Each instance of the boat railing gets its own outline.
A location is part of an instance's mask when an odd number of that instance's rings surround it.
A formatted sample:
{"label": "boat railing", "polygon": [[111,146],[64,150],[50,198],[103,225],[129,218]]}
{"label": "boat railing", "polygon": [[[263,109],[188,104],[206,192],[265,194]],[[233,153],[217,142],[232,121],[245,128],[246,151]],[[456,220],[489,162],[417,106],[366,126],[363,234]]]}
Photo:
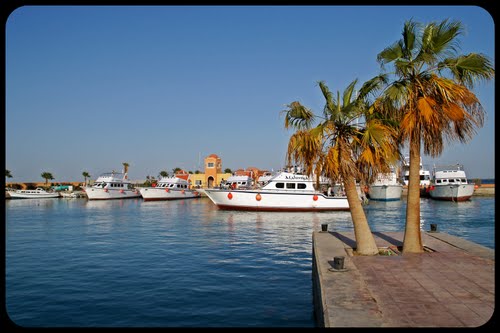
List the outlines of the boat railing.
{"label": "boat railing", "polygon": [[439,165],[435,165],[433,166],[433,170],[434,172],[441,171],[465,171],[463,165],[458,163],[456,164]]}

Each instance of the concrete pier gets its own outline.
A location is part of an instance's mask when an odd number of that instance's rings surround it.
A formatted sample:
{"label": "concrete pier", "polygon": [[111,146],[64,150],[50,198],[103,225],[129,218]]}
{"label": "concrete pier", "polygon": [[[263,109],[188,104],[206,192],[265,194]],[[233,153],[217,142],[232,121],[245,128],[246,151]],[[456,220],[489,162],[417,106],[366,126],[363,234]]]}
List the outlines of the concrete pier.
{"label": "concrete pier", "polygon": [[[422,232],[422,239],[426,252],[419,254],[400,254],[404,232],[373,232],[378,247],[391,255],[366,256],[353,255],[355,240],[353,232],[328,232],[318,231],[313,233],[313,281],[316,322],[319,327],[478,327],[488,323],[493,314],[495,306],[495,265],[494,250],[479,245],[457,237],[437,232]],[[344,256],[344,269],[334,269],[334,257]]]}

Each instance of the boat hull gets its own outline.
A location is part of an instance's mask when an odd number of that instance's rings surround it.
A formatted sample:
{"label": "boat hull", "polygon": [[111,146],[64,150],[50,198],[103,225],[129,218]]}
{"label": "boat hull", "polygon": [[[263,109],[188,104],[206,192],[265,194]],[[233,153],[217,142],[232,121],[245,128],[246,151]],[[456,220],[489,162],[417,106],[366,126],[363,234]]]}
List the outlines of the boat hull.
{"label": "boat hull", "polygon": [[215,189],[205,189],[204,192],[219,209],[228,210],[274,211],[350,211],[349,205],[346,197],[329,197],[319,193],[294,193],[267,191],[231,190]]}
{"label": "boat hull", "polygon": [[429,197],[435,200],[450,201],[455,201],[460,202],[470,200],[473,194],[474,190],[474,184],[470,184],[450,185],[434,185],[429,188]]}
{"label": "boat hull", "polygon": [[99,188],[86,187],[85,192],[89,200],[109,200],[116,199],[139,198],[141,197],[139,190],[132,189],[134,190],[126,189],[128,190],[109,189],[107,190]]}
{"label": "boat hull", "polygon": [[10,194],[10,198],[13,199],[39,199],[54,198],[58,198],[60,197],[59,193],[30,194],[22,194],[14,192],[11,192]]}
{"label": "boat hull", "polygon": [[368,193],[370,200],[383,201],[394,201],[401,200],[403,185],[370,185]]}
{"label": "boat hull", "polygon": [[198,198],[201,195],[195,191],[191,190],[183,190],[169,189],[168,192],[163,188],[155,188],[151,187],[149,188],[141,188],[140,193],[144,201],[152,201],[171,200],[175,200]]}

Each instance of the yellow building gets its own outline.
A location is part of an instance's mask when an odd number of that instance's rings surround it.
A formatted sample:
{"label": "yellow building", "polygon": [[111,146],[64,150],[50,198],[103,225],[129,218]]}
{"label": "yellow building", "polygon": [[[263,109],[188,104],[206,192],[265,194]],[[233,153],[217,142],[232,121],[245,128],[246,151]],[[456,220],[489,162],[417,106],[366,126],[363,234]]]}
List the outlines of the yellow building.
{"label": "yellow building", "polygon": [[231,173],[222,173],[222,162],[220,157],[215,154],[212,154],[205,158],[204,163],[204,173],[196,174],[190,174],[190,178],[191,186],[195,188],[211,188],[216,187],[220,185],[221,181],[226,180],[231,176]]}

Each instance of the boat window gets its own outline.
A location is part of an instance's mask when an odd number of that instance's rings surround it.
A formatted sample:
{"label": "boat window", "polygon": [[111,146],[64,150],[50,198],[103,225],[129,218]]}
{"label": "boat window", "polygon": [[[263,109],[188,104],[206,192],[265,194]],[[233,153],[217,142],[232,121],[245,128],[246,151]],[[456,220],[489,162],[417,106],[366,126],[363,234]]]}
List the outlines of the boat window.
{"label": "boat window", "polygon": [[287,189],[295,189],[295,183],[287,183],[286,186]]}
{"label": "boat window", "polygon": [[449,183],[453,183],[456,181],[453,179],[449,179],[448,181]]}
{"label": "boat window", "polygon": [[282,182],[278,183],[275,184],[276,188],[284,188],[284,183],[280,183]]}
{"label": "boat window", "polygon": [[436,179],[436,183],[439,184],[442,182],[439,178],[437,181]]}
{"label": "boat window", "polygon": [[298,183],[297,186],[298,189],[305,189],[306,188],[306,184],[304,183]]}

